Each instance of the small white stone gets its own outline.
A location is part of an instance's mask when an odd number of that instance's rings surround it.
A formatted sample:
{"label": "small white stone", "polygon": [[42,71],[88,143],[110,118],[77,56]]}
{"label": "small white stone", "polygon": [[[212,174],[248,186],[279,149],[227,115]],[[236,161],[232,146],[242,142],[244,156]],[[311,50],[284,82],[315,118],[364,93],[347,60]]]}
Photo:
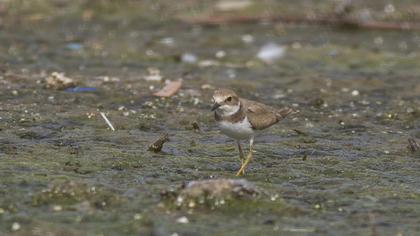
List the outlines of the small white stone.
{"label": "small white stone", "polygon": [[187,217],[183,216],[179,218],[175,221],[178,223],[185,224],[189,223],[189,221]]}
{"label": "small white stone", "polygon": [[12,231],[16,231],[20,229],[21,227],[21,226],[18,222],[14,222],[12,225],[11,229]]}
{"label": "small white stone", "polygon": [[292,44],[292,48],[294,49],[298,49],[302,48],[302,46],[299,42],[295,42]]}
{"label": "small white stone", "polygon": [[222,58],[226,56],[226,52],[222,50],[219,51],[214,55],[218,58]]}
{"label": "small white stone", "polygon": [[53,206],[53,211],[59,212],[57,211],[62,211],[62,209],[63,209],[61,205],[57,205]]}
{"label": "small white stone", "polygon": [[268,43],[263,46],[262,46],[257,55],[257,58],[267,63],[272,63],[277,60],[285,56],[286,51],[286,47],[284,46],[278,45],[274,43],[270,42],[272,43]]}
{"label": "small white stone", "polygon": [[196,55],[191,53],[185,53],[181,55],[181,61],[185,63],[192,63],[190,64],[196,63],[198,59]]}
{"label": "small white stone", "polygon": [[384,41],[382,37],[377,37],[374,39],[374,43],[377,45],[381,45],[385,42]]}
{"label": "small white stone", "polygon": [[344,87],[344,88],[341,89],[341,91],[345,93],[349,92],[349,88]]}
{"label": "small white stone", "polygon": [[205,90],[209,90],[214,89],[214,86],[213,86],[209,84],[203,84],[201,87],[201,89]]}
{"label": "small white stone", "polygon": [[188,207],[193,208],[197,205],[196,204],[195,201],[191,201],[188,203]]}
{"label": "small white stone", "polygon": [[276,199],[280,196],[277,194],[272,195],[270,196],[270,200],[273,201],[278,200]]}
{"label": "small white stone", "polygon": [[134,220],[138,220],[142,219],[142,215],[138,213],[137,213],[133,216]]}
{"label": "small white stone", "polygon": [[253,36],[249,34],[244,34],[246,35],[242,35],[241,40],[245,43],[249,44],[255,41],[255,40]]}
{"label": "small white stone", "polygon": [[311,122],[307,122],[305,125],[306,128],[313,128],[314,126]]}
{"label": "small white stone", "polygon": [[388,14],[394,13],[395,12],[395,8],[393,4],[387,4],[384,8],[384,12]]}
{"label": "small white stone", "polygon": [[359,96],[359,94],[360,94],[358,90],[353,90],[351,94],[353,95],[351,96]]}
{"label": "small white stone", "polygon": [[160,43],[161,43],[168,46],[174,46],[175,44],[175,39],[171,37],[167,37],[162,39],[161,38]]}

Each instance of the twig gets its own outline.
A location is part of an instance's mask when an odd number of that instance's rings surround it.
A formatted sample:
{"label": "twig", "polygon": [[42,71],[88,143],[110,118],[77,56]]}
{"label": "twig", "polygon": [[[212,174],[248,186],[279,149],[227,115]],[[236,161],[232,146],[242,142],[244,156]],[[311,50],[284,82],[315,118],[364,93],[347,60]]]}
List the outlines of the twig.
{"label": "twig", "polygon": [[281,22],[287,24],[301,24],[324,25],[329,25],[352,28],[372,29],[381,30],[420,30],[420,24],[415,22],[390,22],[370,20],[368,21],[357,21],[359,20],[344,17],[344,18],[333,16],[304,17],[282,16],[212,16],[204,18],[190,18],[182,19],[186,22],[192,24],[197,24],[205,26],[215,26],[229,24],[254,24],[262,22]]}
{"label": "twig", "polygon": [[200,129],[199,125],[197,121],[194,121],[192,124],[192,129],[193,127],[194,131],[199,132],[200,130]]}
{"label": "twig", "polygon": [[100,114],[105,121],[112,131],[115,131],[115,129],[112,124],[106,116],[104,112],[100,112]]}
{"label": "twig", "polygon": [[307,136],[309,135],[305,132],[298,129],[291,129],[294,131],[298,134],[300,135]]}
{"label": "twig", "polygon": [[152,151],[156,153],[160,152],[162,149],[165,142],[169,141],[169,133],[168,135],[167,133],[163,135],[156,140],[150,145],[149,146],[148,151]]}
{"label": "twig", "polygon": [[376,217],[373,213],[369,211],[368,215],[370,228],[371,228],[371,236],[377,236],[378,234],[377,235],[376,222]]}
{"label": "twig", "polygon": [[420,151],[420,146],[416,141],[415,139],[411,138],[409,138],[408,141],[408,147],[411,152],[416,152]]}

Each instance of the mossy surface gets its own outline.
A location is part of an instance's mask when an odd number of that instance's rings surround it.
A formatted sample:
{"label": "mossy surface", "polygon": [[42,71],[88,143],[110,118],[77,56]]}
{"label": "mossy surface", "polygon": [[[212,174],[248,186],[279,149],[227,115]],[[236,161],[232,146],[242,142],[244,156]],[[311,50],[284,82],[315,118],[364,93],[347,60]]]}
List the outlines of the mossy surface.
{"label": "mossy surface", "polygon": [[[186,1],[174,7],[172,1],[37,1],[0,1],[0,235],[176,235],[332,235],[416,235],[420,230],[420,156],[407,150],[408,138],[420,139],[420,48],[418,32],[349,30],[330,27],[288,26],[274,23],[266,24],[202,27],[184,23],[180,19],[191,16],[220,14],[212,8],[212,1]],[[161,197],[162,192],[179,187],[185,182],[214,178],[233,178],[240,162],[234,142],[219,133],[209,110],[212,87],[231,87],[242,96],[274,106],[292,106],[300,111],[256,138],[254,158],[246,171],[245,178],[264,192],[259,198],[234,200],[215,208],[178,208],[168,205]],[[311,11],[321,14],[330,10],[334,1],[319,1],[310,4],[305,1],[261,1],[240,14],[262,14],[269,10],[296,16]],[[416,19],[417,1],[403,1],[395,6],[396,14],[384,14],[384,1],[370,1],[366,6],[360,0],[361,8],[370,6],[374,19],[389,20]],[[54,70],[78,81],[81,87],[96,87],[96,92],[76,93],[46,89],[42,81]],[[183,77],[183,87],[177,95],[166,99],[152,97],[153,91],[163,87],[163,83],[143,80],[149,66],[159,69],[164,79],[176,80]],[[265,64],[256,58],[257,51],[267,42],[274,42],[287,48],[284,57],[271,64]],[[147,152],[148,145],[166,132],[170,137],[160,153]],[[198,63],[183,63],[180,59],[185,52],[197,55]],[[117,130],[112,132],[98,113],[104,111]],[[222,49],[225,57],[215,56]],[[255,41],[242,40],[250,35]]]}

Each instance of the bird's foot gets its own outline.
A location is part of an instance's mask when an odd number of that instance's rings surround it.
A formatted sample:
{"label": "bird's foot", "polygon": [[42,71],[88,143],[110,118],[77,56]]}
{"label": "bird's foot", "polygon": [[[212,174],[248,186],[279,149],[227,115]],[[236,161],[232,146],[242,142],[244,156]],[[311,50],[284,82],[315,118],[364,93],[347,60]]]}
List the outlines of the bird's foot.
{"label": "bird's foot", "polygon": [[245,169],[248,164],[250,161],[253,155],[252,156],[252,151],[251,149],[250,154],[249,152],[246,160],[245,160],[236,174],[236,176],[241,176],[245,174]]}
{"label": "bird's foot", "polygon": [[245,174],[245,173],[244,169],[242,169],[242,164],[241,167],[236,174],[236,176],[241,176]]}

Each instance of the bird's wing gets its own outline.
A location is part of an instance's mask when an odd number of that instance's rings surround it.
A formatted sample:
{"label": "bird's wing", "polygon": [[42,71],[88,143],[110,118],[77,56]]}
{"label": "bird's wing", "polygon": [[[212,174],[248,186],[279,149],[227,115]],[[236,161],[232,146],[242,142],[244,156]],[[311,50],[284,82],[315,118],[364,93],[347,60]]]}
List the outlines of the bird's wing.
{"label": "bird's wing", "polygon": [[261,130],[271,126],[272,125],[276,123],[280,120],[275,109],[269,106],[256,102],[244,99],[241,99],[241,103],[242,103],[249,121],[250,122],[252,127],[257,130]]}

